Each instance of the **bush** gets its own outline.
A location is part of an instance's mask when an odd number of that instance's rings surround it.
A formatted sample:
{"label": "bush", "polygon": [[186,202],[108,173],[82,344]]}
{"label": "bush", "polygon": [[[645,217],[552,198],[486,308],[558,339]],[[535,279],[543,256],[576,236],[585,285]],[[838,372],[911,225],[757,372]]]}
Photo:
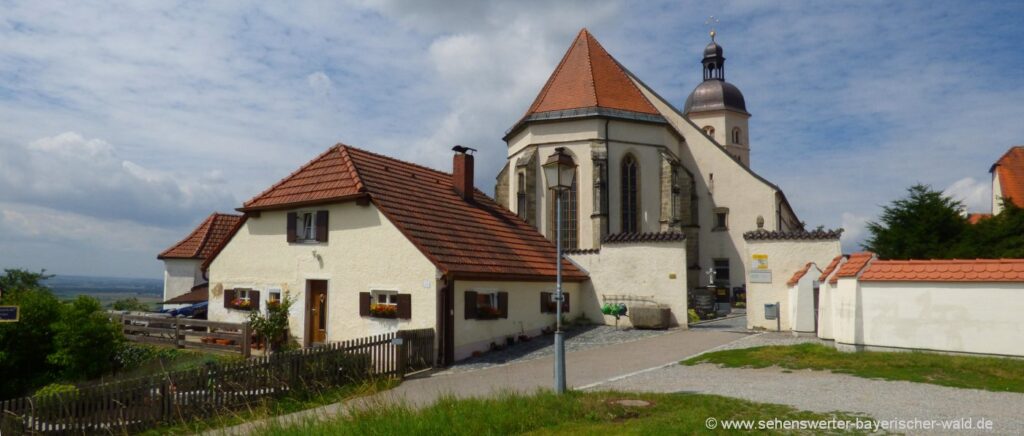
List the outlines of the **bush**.
{"label": "bush", "polygon": [[59,395],[77,393],[78,389],[74,384],[52,383],[37,390],[33,395],[34,398],[39,399],[47,398]]}
{"label": "bush", "polygon": [[114,357],[115,364],[119,370],[131,370],[142,366],[155,360],[172,360],[177,358],[183,352],[177,349],[165,347],[159,347],[128,342],[123,342]]}
{"label": "bush", "polygon": [[62,307],[60,321],[51,326],[54,334],[53,340],[55,352],[48,356],[47,361],[61,367],[61,377],[66,380],[75,380],[99,377],[115,368],[115,357],[123,340],[119,326],[108,318],[102,310],[99,301],[94,298],[82,295]]}
{"label": "bush", "polygon": [[124,311],[140,311],[147,312],[153,310],[150,304],[140,302],[136,297],[125,298],[117,300],[110,305],[113,310]]}
{"label": "bush", "polygon": [[695,309],[688,309],[687,313],[688,317],[688,323],[692,323],[699,322],[700,318],[698,314],[696,313]]}
{"label": "bush", "polygon": [[2,304],[20,306],[20,320],[16,323],[0,323],[0,372],[5,380],[0,385],[0,399],[22,395],[38,387],[55,380],[56,367],[48,361],[47,357],[54,351],[52,325],[60,319],[62,304],[49,290],[38,283],[47,276],[41,273],[31,273],[21,270],[7,270],[0,278],[0,284],[3,288]]}
{"label": "bush", "polygon": [[287,344],[289,337],[289,313],[295,299],[286,294],[282,301],[269,302],[267,305],[267,314],[264,315],[258,311],[251,312],[249,316],[249,322],[252,329],[255,334],[267,340],[269,351],[279,351]]}

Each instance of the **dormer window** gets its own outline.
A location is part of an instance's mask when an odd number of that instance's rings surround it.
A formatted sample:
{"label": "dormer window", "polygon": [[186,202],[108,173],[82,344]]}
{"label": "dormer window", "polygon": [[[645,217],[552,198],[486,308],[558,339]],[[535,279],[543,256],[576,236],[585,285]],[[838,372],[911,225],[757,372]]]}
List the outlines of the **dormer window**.
{"label": "dormer window", "polygon": [[326,242],[328,234],[328,211],[324,210],[317,211],[307,211],[289,212],[287,215],[287,242],[292,243]]}

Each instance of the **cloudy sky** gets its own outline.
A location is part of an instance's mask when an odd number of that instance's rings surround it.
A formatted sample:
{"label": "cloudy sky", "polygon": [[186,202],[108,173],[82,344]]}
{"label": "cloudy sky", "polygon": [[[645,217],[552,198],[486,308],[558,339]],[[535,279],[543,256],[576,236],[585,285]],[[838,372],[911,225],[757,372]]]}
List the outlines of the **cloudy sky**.
{"label": "cloudy sky", "polygon": [[678,107],[700,79],[699,58],[707,39],[706,17],[719,16],[719,40],[728,59],[727,79],[742,88],[751,114],[752,167],[782,187],[802,220],[811,226],[846,227],[844,249],[854,249],[864,236],[863,224],[912,183],[923,182],[963,200],[972,210],[988,211],[989,165],[1011,145],[1024,143],[1024,25],[1024,3],[1016,2],[501,2],[454,1],[429,4],[420,1],[290,2],[106,2],[99,8],[82,2],[0,2],[0,267],[44,268],[58,273],[160,278],[162,266],[154,257],[213,211],[229,211],[337,141],[448,170],[452,143],[479,148],[477,183],[489,192],[504,155],[503,133],[526,109],[580,28],[588,27],[612,55]]}

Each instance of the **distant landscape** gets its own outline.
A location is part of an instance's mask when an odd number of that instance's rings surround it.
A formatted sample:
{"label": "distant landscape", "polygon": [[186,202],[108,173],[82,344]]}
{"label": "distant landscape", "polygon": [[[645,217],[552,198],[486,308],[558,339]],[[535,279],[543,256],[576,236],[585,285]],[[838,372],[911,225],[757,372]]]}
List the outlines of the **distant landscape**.
{"label": "distant landscape", "polygon": [[163,279],[102,277],[67,275],[56,275],[44,282],[60,300],[70,300],[75,298],[79,295],[88,295],[98,299],[104,307],[117,300],[125,298],[134,297],[143,303],[156,303],[162,300]]}

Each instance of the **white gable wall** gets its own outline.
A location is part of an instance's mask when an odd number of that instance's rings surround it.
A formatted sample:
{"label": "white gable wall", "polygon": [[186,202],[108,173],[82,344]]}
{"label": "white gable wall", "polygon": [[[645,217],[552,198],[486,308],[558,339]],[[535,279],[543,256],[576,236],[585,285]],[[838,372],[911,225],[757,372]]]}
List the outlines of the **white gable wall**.
{"label": "white gable wall", "polygon": [[165,268],[164,277],[164,282],[163,301],[188,293],[192,287],[205,282],[202,275],[201,266],[203,260],[199,259],[177,259],[169,258],[163,260]]}
{"label": "white gable wall", "polygon": [[[794,330],[796,326],[793,315],[797,312],[813,311],[813,299],[810,300],[810,307],[795,309],[791,307],[789,288],[787,283],[797,271],[803,268],[807,262],[813,262],[817,265],[825,265],[841,253],[840,242],[836,240],[754,240],[746,241],[747,245],[746,263],[751,262],[754,254],[767,255],[768,268],[771,272],[771,283],[753,283],[747,278],[747,327],[775,330],[779,323],[775,320],[767,320],[764,316],[764,304],[781,303],[780,314],[781,330]],[[808,274],[803,278],[810,280],[818,279],[818,275]]]}

